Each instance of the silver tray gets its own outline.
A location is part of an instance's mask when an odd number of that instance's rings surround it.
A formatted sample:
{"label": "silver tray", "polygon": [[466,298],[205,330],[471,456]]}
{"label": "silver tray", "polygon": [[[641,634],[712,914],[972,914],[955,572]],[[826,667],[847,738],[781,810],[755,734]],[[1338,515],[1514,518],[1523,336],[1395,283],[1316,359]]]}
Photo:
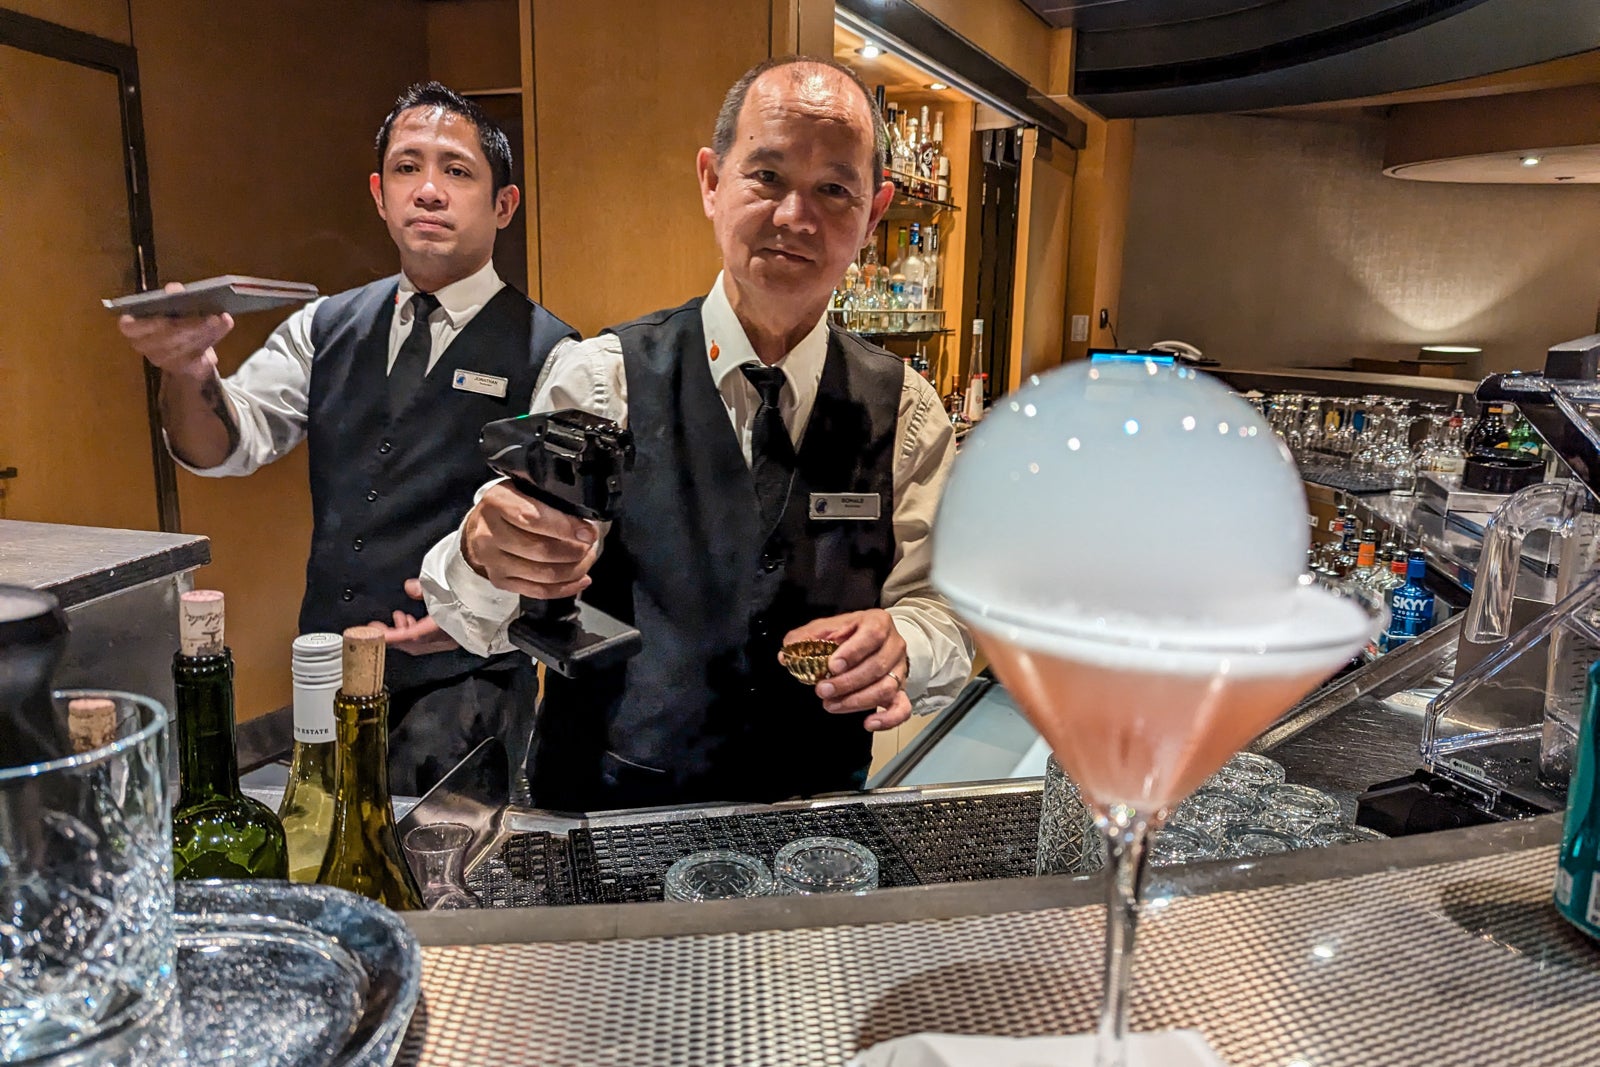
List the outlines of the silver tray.
{"label": "silver tray", "polygon": [[365,898],[336,888],[267,881],[179,881],[176,885],[177,992],[173,1004],[138,1027],[109,1035],[48,1062],[52,1067],[75,1067],[79,1064],[248,1064],[263,1067],[385,1067],[393,1062],[419,997],[422,958],[416,939],[396,914]]}

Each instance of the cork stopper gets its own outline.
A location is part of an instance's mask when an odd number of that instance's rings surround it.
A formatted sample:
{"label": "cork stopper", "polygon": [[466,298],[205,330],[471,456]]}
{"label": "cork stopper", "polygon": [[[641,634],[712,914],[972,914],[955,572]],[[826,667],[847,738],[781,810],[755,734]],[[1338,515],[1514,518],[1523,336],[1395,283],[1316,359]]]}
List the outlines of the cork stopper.
{"label": "cork stopper", "polygon": [[70,740],[74,753],[86,753],[107,746],[116,740],[116,705],[111,699],[83,697],[70,700],[68,704],[68,725]]}
{"label": "cork stopper", "polygon": [[383,692],[385,653],[386,648],[383,629],[375,626],[355,626],[343,631],[342,691],[346,696],[357,697],[376,696]]}
{"label": "cork stopper", "polygon": [[224,650],[224,594],[214,590],[193,590],[180,595],[180,642],[182,655],[193,657],[220,655]]}

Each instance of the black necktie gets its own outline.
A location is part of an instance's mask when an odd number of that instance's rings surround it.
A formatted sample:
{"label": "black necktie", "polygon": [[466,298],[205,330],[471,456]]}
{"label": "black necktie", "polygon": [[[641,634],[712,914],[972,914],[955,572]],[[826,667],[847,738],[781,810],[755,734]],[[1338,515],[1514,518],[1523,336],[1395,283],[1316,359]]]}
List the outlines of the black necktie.
{"label": "black necktie", "polygon": [[770,532],[777,524],[786,504],[795,461],[793,445],[780,413],[779,399],[786,380],[782,369],[751,364],[743,364],[740,369],[762,398],[752,423],[751,464],[764,532]]}
{"label": "black necktie", "polygon": [[410,332],[402,342],[388,376],[389,411],[391,415],[399,415],[416,389],[426,377],[431,349],[430,316],[441,304],[433,294],[417,292],[410,299],[413,319]]}

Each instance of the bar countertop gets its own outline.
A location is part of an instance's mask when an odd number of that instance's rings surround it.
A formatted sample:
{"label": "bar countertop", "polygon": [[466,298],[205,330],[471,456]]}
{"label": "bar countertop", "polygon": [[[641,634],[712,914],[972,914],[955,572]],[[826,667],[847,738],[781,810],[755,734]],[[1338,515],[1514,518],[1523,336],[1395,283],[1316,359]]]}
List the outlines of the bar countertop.
{"label": "bar countertop", "polygon": [[[406,918],[424,946],[423,996],[398,1062],[429,1067],[507,1063],[696,1065],[837,1064],[876,1042],[923,1030],[1023,1035],[1092,1032],[1099,1000],[1103,921],[1102,882],[1090,877],[1007,880],[893,889],[853,898],[773,898],[706,905],[672,903],[412,914]],[[1560,819],[1553,816],[1382,842],[1153,871],[1147,880],[1147,917],[1141,928],[1131,1020],[1137,1030],[1196,1027],[1233,1067],[1578,1063],[1600,1059],[1600,1035],[1589,1021],[1600,1000],[1600,948],[1561,920],[1550,903]]]}
{"label": "bar countertop", "polygon": [[50,592],[66,608],[210,562],[210,540],[202,536],[7,520],[0,520],[0,584],[21,585]]}

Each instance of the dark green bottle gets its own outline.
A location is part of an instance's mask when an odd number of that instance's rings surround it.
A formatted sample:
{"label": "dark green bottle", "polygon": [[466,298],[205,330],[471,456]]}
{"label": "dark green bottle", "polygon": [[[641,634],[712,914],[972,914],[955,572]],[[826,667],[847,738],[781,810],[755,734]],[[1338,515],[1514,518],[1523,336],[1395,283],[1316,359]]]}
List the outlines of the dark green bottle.
{"label": "dark green bottle", "polygon": [[1559,854],[1554,898],[1558,911],[1570,922],[1591,937],[1600,937],[1600,863],[1600,799],[1597,795],[1597,771],[1600,767],[1600,721],[1600,662],[1589,668],[1587,695],[1568,793],[1562,846]]}
{"label": "dark green bottle", "polygon": [[276,815],[264,805],[244,795],[239,787],[235,741],[232,656],[223,642],[224,601],[221,592],[197,589],[180,597],[180,637],[182,646],[173,663],[181,793],[173,815],[174,877],[179,878],[288,879],[288,856],[284,833]]}
{"label": "dark green bottle", "polygon": [[384,685],[385,641],[382,629],[362,625],[344,630],[342,684],[334,699],[338,752],[335,766],[334,811],[328,851],[316,881],[367,896],[394,910],[423,910],[422,894],[400,848],[388,782],[388,692]]}

